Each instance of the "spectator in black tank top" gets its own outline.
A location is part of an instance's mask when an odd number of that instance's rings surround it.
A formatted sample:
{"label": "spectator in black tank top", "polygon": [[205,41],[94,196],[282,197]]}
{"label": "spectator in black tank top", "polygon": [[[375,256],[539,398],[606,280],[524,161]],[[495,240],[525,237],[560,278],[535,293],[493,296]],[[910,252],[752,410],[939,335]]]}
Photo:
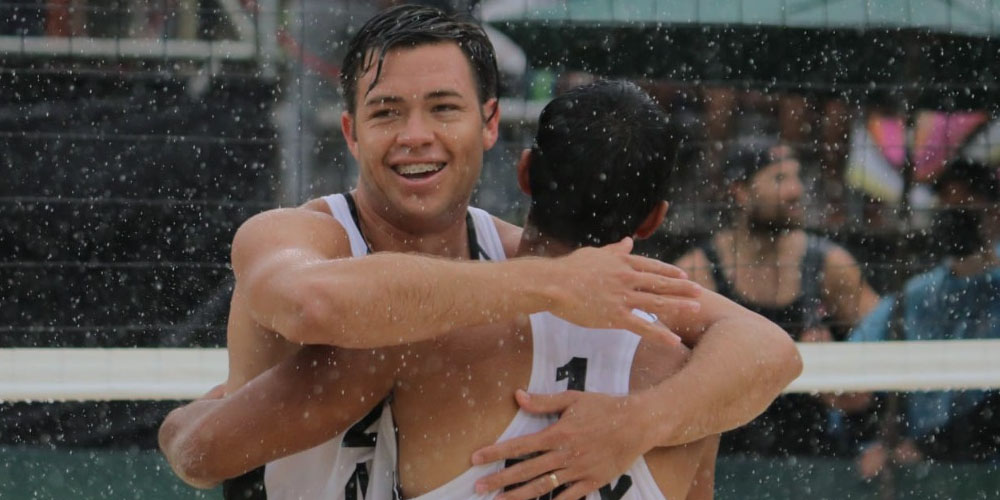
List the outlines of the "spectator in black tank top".
{"label": "spectator in black tank top", "polygon": [[[677,262],[696,281],[779,324],[798,342],[834,341],[832,331],[848,330],[877,304],[878,297],[861,274],[858,263],[846,250],[821,237],[804,231],[802,200],[804,189],[800,176],[800,164],[791,148],[777,141],[761,138],[736,142],[727,152],[724,167],[728,194],[732,202],[729,225],[692,249]],[[722,451],[772,455],[807,454],[834,454],[839,448],[827,430],[828,405],[834,401],[832,396],[789,395],[780,397],[763,415],[744,427],[723,435]],[[842,406],[850,406],[850,401],[837,401]]]}

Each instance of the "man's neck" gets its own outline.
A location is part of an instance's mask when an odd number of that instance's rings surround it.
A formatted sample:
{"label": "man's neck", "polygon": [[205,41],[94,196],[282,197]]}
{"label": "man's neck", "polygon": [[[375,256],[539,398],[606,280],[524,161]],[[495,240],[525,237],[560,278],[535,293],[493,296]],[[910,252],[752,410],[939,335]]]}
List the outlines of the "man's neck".
{"label": "man's neck", "polygon": [[741,256],[741,260],[754,262],[767,261],[776,259],[779,253],[780,244],[785,237],[796,230],[773,233],[767,233],[751,230],[749,221],[743,220],[734,225],[729,232],[732,247],[735,254]]}
{"label": "man's neck", "polygon": [[360,225],[360,230],[372,251],[379,252],[396,252],[419,253],[456,259],[470,259],[468,244],[468,229],[465,215],[467,207],[457,211],[449,220],[432,224],[409,224],[387,218],[374,209],[355,190],[355,197]]}
{"label": "man's neck", "polygon": [[543,257],[558,257],[572,252],[576,248],[551,237],[547,236],[529,222],[525,225],[517,252],[516,257],[534,256]]}

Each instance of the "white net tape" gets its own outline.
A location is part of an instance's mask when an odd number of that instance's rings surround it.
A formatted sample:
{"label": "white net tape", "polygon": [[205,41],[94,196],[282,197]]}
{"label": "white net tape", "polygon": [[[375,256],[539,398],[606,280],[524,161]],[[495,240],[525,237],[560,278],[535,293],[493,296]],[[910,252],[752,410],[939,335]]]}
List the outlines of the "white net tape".
{"label": "white net tape", "polygon": [[[227,357],[224,349],[152,349],[11,348],[0,350],[0,401],[101,400],[152,400],[196,398],[227,377]],[[802,375],[792,383],[786,392],[865,391],[895,390],[908,391],[951,389],[1000,388],[1000,340],[977,340],[973,341],[927,341],[860,343],[799,344],[805,367]]]}

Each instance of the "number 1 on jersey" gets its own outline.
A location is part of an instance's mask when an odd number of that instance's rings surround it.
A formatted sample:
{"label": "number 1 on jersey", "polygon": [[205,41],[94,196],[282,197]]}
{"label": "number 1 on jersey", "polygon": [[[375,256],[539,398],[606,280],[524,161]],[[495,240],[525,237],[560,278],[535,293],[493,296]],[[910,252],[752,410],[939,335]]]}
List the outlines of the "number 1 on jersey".
{"label": "number 1 on jersey", "polygon": [[568,379],[567,386],[568,390],[584,391],[586,378],[587,366],[587,358],[573,357],[569,362],[556,370],[556,380],[560,381],[564,379]]}

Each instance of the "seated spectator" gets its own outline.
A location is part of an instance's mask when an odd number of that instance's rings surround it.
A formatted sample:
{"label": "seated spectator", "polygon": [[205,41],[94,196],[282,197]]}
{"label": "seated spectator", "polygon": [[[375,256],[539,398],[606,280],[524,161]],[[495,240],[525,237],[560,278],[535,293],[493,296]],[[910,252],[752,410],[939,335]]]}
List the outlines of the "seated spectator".
{"label": "seated spectator", "polygon": [[[729,225],[692,249],[676,262],[698,283],[777,323],[798,342],[834,341],[832,326],[850,328],[879,302],[877,295],[862,276],[858,263],[844,248],[803,228],[803,187],[800,175],[800,164],[793,150],[788,145],[769,138],[756,138],[735,143],[726,151],[724,167],[728,191],[734,205]],[[722,452],[779,456],[794,455],[834,455],[843,451],[828,433],[829,396],[792,394],[779,397],[765,413],[747,425],[723,435]]]}
{"label": "seated spectator", "polygon": [[[888,339],[895,314],[902,314],[902,340],[946,340],[1000,338],[1000,229],[1000,171],[968,160],[957,160],[950,163],[935,185],[941,206],[934,225],[935,236],[945,257],[936,267],[907,281],[902,294],[886,297],[850,334],[849,341],[879,341]],[[891,450],[881,439],[864,447],[858,461],[860,474],[865,478],[875,477],[888,461],[912,463],[925,459],[964,461],[1000,459],[1000,417],[1000,396],[997,391],[953,391],[914,392],[904,395],[903,412],[900,428],[901,440]]]}

